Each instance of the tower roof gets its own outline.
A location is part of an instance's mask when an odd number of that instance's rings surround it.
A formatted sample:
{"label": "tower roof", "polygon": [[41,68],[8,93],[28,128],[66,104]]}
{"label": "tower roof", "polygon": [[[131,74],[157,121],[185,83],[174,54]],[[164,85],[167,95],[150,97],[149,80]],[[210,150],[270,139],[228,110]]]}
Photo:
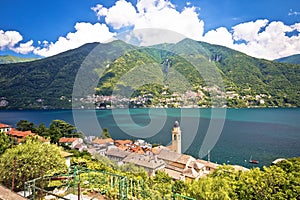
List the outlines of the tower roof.
{"label": "tower roof", "polygon": [[179,127],[179,123],[180,122],[176,121],[175,120],[174,127]]}

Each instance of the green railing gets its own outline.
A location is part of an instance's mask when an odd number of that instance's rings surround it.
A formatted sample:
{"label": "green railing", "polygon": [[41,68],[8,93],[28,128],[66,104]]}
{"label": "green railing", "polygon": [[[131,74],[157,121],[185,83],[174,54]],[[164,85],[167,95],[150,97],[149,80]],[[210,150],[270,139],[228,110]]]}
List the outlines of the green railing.
{"label": "green railing", "polygon": [[[63,195],[70,194],[75,194],[80,196],[85,192],[92,191],[94,195],[92,198],[93,199],[101,195],[111,195],[114,199],[125,200],[133,198],[138,199],[152,199],[149,195],[150,191],[145,189],[145,184],[143,179],[139,180],[140,179],[127,178],[127,177],[105,171],[90,170],[90,169],[79,167],[71,167],[68,174],[62,174],[54,176],[47,176],[41,177],[25,182],[24,187],[24,196],[30,199],[30,200],[41,199],[46,195],[52,195],[60,199],[69,200],[52,192],[45,189],[46,183],[50,183],[58,178],[61,182],[61,187],[65,189],[66,193]],[[172,187],[169,189],[172,190],[172,199],[177,200],[183,199],[184,200],[195,200],[195,199],[175,193]],[[171,197],[170,195],[169,198],[164,197],[163,199],[170,199]],[[25,196],[29,194],[31,196]]]}

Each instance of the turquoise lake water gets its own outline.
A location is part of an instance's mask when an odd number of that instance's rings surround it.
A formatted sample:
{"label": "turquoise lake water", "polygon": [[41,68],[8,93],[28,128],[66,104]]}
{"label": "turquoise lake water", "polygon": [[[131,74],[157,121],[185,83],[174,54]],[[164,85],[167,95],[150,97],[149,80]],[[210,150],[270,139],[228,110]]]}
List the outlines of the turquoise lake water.
{"label": "turquoise lake water", "polygon": [[[114,139],[130,139],[143,138],[152,143],[157,143],[165,145],[169,145],[171,141],[171,133],[174,122],[178,120],[181,124],[183,148],[185,153],[193,156],[199,158],[207,159],[206,152],[209,148],[211,160],[218,163],[238,164],[248,167],[268,165],[275,159],[281,157],[291,157],[300,156],[300,108],[285,109],[279,108],[265,109],[259,108],[257,109],[147,109],[132,109],[128,111],[124,109],[108,110],[98,110],[95,112],[91,110],[77,110],[75,114],[75,122],[72,110],[42,110],[8,111],[0,111],[0,122],[15,126],[19,120],[24,119],[38,124],[43,123],[48,126],[53,119],[61,119],[73,124],[77,123],[81,129],[88,135],[100,135],[99,127],[108,128],[111,135]],[[253,165],[247,162],[251,156],[255,159],[260,161],[259,165]],[[93,121],[96,117],[97,124]]]}

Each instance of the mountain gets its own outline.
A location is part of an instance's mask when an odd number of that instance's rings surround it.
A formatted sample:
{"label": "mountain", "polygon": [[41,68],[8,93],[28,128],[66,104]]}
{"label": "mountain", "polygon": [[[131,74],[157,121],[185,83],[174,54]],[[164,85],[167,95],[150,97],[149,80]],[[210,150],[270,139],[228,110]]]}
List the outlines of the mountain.
{"label": "mountain", "polygon": [[294,55],[286,57],[280,58],[275,60],[276,62],[287,63],[296,64],[300,64],[300,54],[295,54],[297,55]]}
{"label": "mountain", "polygon": [[0,64],[6,64],[13,63],[26,62],[30,61],[37,60],[37,58],[23,58],[9,55],[5,55],[1,56],[0,54]]}
{"label": "mountain", "polygon": [[[84,45],[78,48],[50,57],[29,62],[0,65],[0,108],[5,109],[12,109],[71,108],[71,101],[77,107],[87,107],[92,104],[102,105],[117,95],[119,100],[126,96],[131,101],[130,105],[134,107],[149,106],[171,107],[197,105],[201,107],[212,106],[223,106],[212,102],[218,102],[221,96],[226,97],[226,107],[281,107],[300,106],[300,65],[281,63],[255,58],[231,49],[221,46],[186,39],[175,44],[162,44],[149,47],[138,47],[127,44],[121,41],[115,41],[105,44],[94,43]],[[101,97],[101,95],[109,96],[111,98]]]}

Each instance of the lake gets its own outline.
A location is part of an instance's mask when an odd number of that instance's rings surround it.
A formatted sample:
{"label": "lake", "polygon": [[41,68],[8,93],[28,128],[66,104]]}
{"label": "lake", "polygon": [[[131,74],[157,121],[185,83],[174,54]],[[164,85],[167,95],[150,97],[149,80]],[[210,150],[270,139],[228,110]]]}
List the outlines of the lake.
{"label": "lake", "polygon": [[[219,163],[238,164],[247,167],[269,165],[275,159],[281,157],[293,157],[300,156],[300,108],[246,108],[244,109],[133,109],[95,110],[25,110],[0,111],[0,123],[5,123],[15,126],[19,120],[24,119],[37,124],[44,123],[47,127],[54,119],[61,119],[75,125],[87,135],[95,135],[100,136],[102,128],[108,128],[109,132],[114,139],[133,139],[142,138],[152,143],[157,143],[165,145],[171,144],[171,133],[175,120],[179,121],[182,133],[182,144],[184,152],[197,158],[207,159],[207,152],[210,151],[210,157],[211,161]],[[252,165],[248,161],[252,155],[252,158],[260,161],[259,165]]]}

